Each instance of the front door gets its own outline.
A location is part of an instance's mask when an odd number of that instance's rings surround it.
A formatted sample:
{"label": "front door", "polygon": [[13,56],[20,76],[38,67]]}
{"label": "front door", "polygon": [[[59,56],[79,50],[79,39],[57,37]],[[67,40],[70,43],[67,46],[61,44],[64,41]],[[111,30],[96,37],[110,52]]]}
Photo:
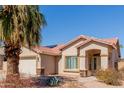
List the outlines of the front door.
{"label": "front door", "polygon": [[96,71],[97,70],[98,70],[100,66],[99,62],[100,64],[99,57],[100,56],[93,56],[92,58],[91,65],[91,69],[92,75],[95,75]]}

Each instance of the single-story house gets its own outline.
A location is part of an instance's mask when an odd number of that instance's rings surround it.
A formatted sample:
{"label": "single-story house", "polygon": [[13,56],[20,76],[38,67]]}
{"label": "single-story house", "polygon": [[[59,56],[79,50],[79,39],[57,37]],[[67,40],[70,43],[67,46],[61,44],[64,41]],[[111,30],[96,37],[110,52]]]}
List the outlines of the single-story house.
{"label": "single-story house", "polygon": [[[70,41],[65,44],[61,45],[45,46],[37,46],[33,47],[30,49],[26,47],[24,47],[22,48],[22,52],[20,56],[20,60],[19,69],[20,73],[24,73],[32,75],[46,75],[59,74],[78,75],[95,75],[95,73],[97,70],[104,69],[109,69],[109,68],[113,69],[117,69],[118,66],[117,65],[120,59],[121,55],[120,53],[119,40],[118,38],[102,39],[100,39],[83,35],[81,35]],[[3,68],[0,70],[8,70],[4,68]],[[5,63],[7,62],[2,62]],[[2,66],[5,67],[7,66]]]}

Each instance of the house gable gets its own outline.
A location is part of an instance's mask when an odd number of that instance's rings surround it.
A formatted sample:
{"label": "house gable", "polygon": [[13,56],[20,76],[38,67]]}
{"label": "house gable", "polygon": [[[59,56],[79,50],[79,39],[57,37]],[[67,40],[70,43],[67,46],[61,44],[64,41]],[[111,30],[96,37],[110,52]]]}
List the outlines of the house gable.
{"label": "house gable", "polygon": [[87,36],[81,35],[76,38],[72,40],[66,44],[62,47],[60,49],[62,50],[67,48],[73,45],[79,41],[84,41],[88,39],[90,37]]}
{"label": "house gable", "polygon": [[77,47],[75,47],[85,41],[85,39],[81,39],[83,38],[79,39],[65,47],[65,48],[62,49],[62,55],[77,55]]}
{"label": "house gable", "polygon": [[95,44],[100,46],[107,47],[107,48],[111,47],[111,46],[105,43],[93,40],[86,40],[86,41],[82,43],[75,47],[79,48],[82,47],[87,47],[87,45],[91,44]]}
{"label": "house gable", "polygon": [[100,39],[91,39],[93,38],[89,39],[82,43],[77,46],[77,48],[79,48],[86,45],[86,44],[90,42],[94,42],[98,43],[102,45],[105,45],[110,46],[116,49],[117,48],[116,45],[106,42]]}
{"label": "house gable", "polygon": [[82,46],[81,45],[79,49],[80,51],[80,55],[85,55],[85,53],[88,49],[89,50],[97,49],[102,51],[102,55],[108,55],[108,47],[109,49],[108,45],[103,44],[98,42],[91,41],[89,42]]}
{"label": "house gable", "polygon": [[24,47],[21,48],[22,52],[20,55],[20,57],[33,57],[37,55],[38,54],[34,51],[28,48]]}

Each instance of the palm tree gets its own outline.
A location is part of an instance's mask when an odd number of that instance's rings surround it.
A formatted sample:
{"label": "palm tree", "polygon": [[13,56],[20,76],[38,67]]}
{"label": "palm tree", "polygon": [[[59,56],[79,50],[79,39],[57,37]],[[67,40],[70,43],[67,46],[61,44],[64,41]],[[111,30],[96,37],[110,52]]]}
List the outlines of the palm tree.
{"label": "palm tree", "polygon": [[41,29],[46,23],[45,19],[42,13],[39,12],[39,8],[38,6],[24,5],[6,5],[4,6],[0,6],[0,38],[3,42],[4,40],[5,55],[7,59],[7,75],[15,74],[19,74],[19,67],[18,69],[19,61],[20,57],[19,56],[21,53],[21,47],[24,46],[28,46],[30,49],[30,46],[37,45],[39,44],[41,35],[40,34]]}

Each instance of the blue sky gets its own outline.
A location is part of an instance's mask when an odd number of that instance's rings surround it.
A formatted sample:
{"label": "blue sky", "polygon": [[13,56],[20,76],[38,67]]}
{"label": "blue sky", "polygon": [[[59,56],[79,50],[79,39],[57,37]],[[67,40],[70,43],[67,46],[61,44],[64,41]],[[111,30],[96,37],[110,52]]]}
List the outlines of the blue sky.
{"label": "blue sky", "polygon": [[[60,44],[65,43],[74,38],[77,36],[82,34],[99,38],[105,38],[118,37],[120,41],[120,44],[124,45],[124,6],[40,6],[40,10],[44,15],[46,19],[47,23],[47,25],[42,31],[42,45]],[[123,58],[124,56],[124,49],[121,49],[121,54]]]}

